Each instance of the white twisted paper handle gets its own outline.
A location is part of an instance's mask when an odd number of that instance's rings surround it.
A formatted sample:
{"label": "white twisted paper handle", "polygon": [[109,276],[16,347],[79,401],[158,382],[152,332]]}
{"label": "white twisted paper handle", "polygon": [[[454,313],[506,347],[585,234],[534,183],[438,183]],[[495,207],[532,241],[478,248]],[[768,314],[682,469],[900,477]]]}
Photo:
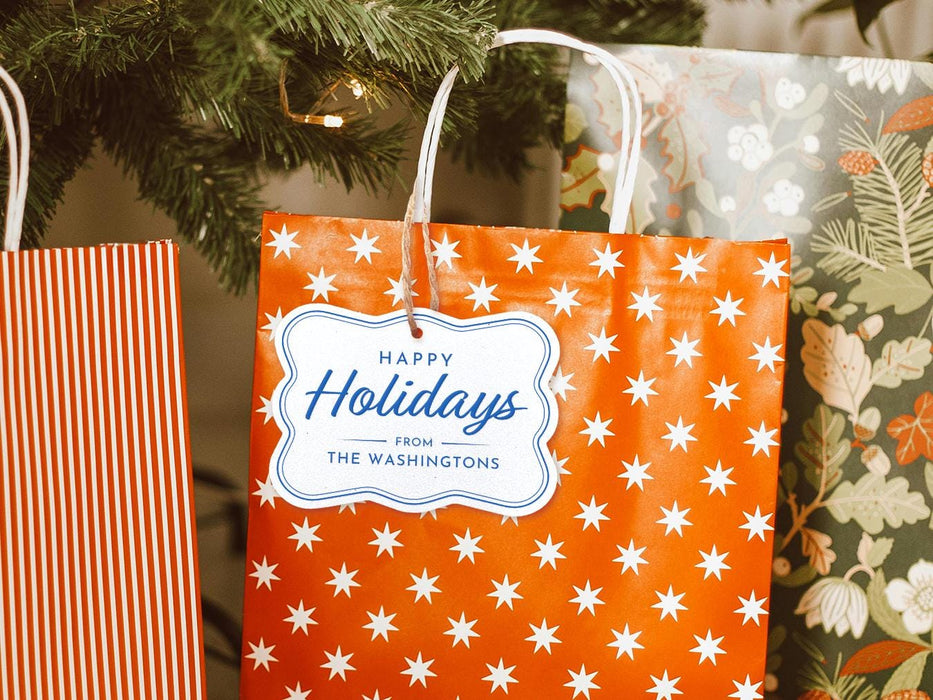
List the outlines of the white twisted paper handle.
{"label": "white twisted paper handle", "polygon": [[19,247],[25,210],[29,168],[29,156],[30,134],[25,101],[17,84],[5,69],[0,66],[0,78],[13,98],[16,110],[15,118],[5,91],[0,87],[0,106],[9,154],[9,185],[7,199],[3,251],[17,251]]}
{"label": "white twisted paper handle", "polygon": [[[622,233],[627,220],[635,185],[641,145],[642,121],[642,107],[637,85],[629,70],[621,60],[606,50],[568,35],[553,31],[538,29],[518,29],[499,32],[490,48],[519,43],[542,43],[579,50],[592,56],[608,71],[621,96],[622,116],[622,141],[609,226],[609,233]],[[422,224],[424,250],[428,263],[431,308],[436,311],[439,307],[437,273],[431,262],[432,253],[427,225],[430,221],[434,174],[443,120],[459,67],[455,65],[442,80],[428,116],[420,152],[416,180],[406,213],[402,239],[402,263],[403,299],[412,333],[416,338],[422,335],[414,319],[411,278],[411,231],[414,223]]]}

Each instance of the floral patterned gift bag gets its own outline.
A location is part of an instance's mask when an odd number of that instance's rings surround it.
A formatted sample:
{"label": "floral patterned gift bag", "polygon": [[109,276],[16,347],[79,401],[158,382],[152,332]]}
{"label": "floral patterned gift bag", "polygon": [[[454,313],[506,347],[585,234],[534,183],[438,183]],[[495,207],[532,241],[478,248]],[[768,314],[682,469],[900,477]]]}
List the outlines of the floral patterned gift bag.
{"label": "floral patterned gift bag", "polygon": [[[767,235],[790,236],[793,246],[788,343],[774,352],[787,361],[784,438],[776,526],[767,689],[780,698],[925,699],[933,684],[931,633],[933,622],[933,396],[930,379],[933,299],[933,65],[864,58],[829,58],[652,46],[613,48],[634,73],[645,102],[644,149],[631,213],[634,231],[648,233],[679,231],[739,240]],[[575,59],[569,89],[562,226],[604,229],[612,196],[605,184],[613,176],[601,153],[613,151],[621,130],[613,114],[618,102],[600,73]]]}
{"label": "floral patterned gift bag", "polygon": [[[763,681],[782,378],[789,258],[787,244],[621,236],[638,156],[617,183],[613,234],[429,224],[433,161],[455,69],[442,84],[426,130],[409,223],[267,213],[263,220],[252,434],[242,693],[244,698],[481,698],[758,697]],[[500,33],[495,45],[531,40],[582,48],[603,63],[628,115],[626,69],[601,50],[552,32],[523,30]],[[401,241],[410,230],[423,233],[431,254]],[[638,149],[640,139],[622,137],[623,152]],[[624,130],[640,131],[638,107]],[[412,304],[441,299],[440,312]]]}
{"label": "floral patterned gift bag", "polygon": [[177,248],[170,242],[24,251],[18,250],[26,199],[29,142],[26,106],[11,76],[0,68],[0,80],[15,98],[12,110],[0,88],[0,108],[11,162],[10,196],[6,210],[4,248],[0,256],[0,698],[113,699],[203,698],[205,694],[196,544],[178,290]]}

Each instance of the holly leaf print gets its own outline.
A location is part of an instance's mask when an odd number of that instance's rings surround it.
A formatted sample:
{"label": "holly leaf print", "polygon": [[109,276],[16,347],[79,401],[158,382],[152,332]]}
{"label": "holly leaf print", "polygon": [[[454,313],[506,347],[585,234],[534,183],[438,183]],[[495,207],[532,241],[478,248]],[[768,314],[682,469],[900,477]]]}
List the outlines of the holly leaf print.
{"label": "holly leaf print", "polygon": [[669,192],[673,194],[684,190],[703,176],[700,158],[710,151],[702,136],[701,130],[689,114],[682,113],[664,122],[658,133],[658,140],[661,145],[661,156],[666,160],[661,170],[669,179]]}
{"label": "holly leaf print", "polygon": [[810,319],[803,323],[802,331],[805,343],[800,353],[804,363],[804,374],[811,387],[821,395],[826,404],[846,411],[852,420],[856,420],[862,402],[872,386],[872,364],[865,352],[863,341],[855,334],[847,334],[843,326],[839,324],[828,326],[817,319]]}
{"label": "holly leaf print", "polygon": [[600,172],[597,162],[600,155],[599,151],[584,145],[580,145],[576,153],[568,158],[566,167],[561,174],[561,206],[565,211],[572,211],[578,207],[591,208],[596,195],[606,190],[598,176]]}
{"label": "holly leaf print", "polygon": [[896,458],[901,465],[909,464],[922,455],[929,459],[933,459],[933,392],[926,391],[915,400],[914,409],[916,415],[904,414],[892,420],[887,427],[888,434],[897,440]]}

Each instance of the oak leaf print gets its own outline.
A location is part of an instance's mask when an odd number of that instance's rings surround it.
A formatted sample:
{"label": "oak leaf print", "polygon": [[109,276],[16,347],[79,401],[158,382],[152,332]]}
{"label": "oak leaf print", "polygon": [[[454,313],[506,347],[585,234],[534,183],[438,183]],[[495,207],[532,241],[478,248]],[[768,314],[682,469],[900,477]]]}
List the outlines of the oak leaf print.
{"label": "oak leaf print", "polygon": [[801,351],[805,376],[809,383],[822,397],[826,404],[846,411],[853,421],[858,417],[861,404],[871,388],[872,363],[866,354],[862,340],[855,334],[848,334],[842,325],[828,326],[817,319],[809,319],[803,325],[804,346]]}
{"label": "oak leaf print", "polygon": [[886,429],[890,436],[898,440],[898,445],[896,451],[896,457],[901,466],[910,463],[922,455],[929,459],[933,459],[933,392],[927,391],[920,395],[915,402],[914,409],[916,415],[904,414],[891,421]]}

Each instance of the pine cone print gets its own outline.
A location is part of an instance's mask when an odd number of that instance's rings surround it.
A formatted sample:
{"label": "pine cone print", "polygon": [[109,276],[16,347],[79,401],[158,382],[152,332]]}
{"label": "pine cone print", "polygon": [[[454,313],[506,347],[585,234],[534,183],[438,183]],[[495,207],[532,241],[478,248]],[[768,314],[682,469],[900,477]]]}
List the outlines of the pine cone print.
{"label": "pine cone print", "polygon": [[873,156],[866,151],[853,151],[846,151],[837,161],[841,168],[851,175],[867,175],[873,171],[877,162]]}
{"label": "pine cone print", "polygon": [[930,187],[933,187],[933,151],[926,153],[922,161],[922,174],[925,181]]}
{"label": "pine cone print", "polygon": [[888,694],[882,697],[881,700],[930,700],[930,695],[921,690],[911,689],[906,690],[899,690]]}

